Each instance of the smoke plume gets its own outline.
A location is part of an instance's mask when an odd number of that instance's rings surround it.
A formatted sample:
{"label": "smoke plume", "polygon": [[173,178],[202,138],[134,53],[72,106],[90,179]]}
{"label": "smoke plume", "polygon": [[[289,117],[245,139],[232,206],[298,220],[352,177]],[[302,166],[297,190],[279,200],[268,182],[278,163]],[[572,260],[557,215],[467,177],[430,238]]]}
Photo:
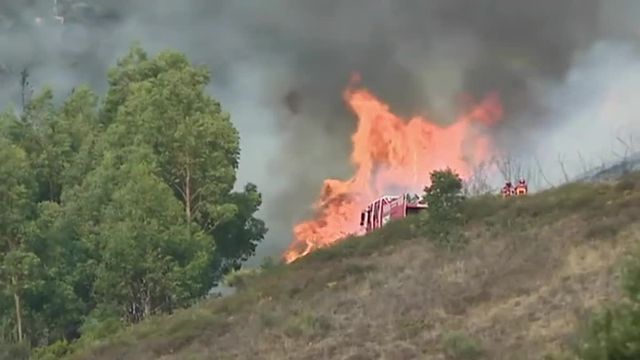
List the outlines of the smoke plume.
{"label": "smoke plume", "polygon": [[640,3],[632,0],[400,0],[273,0],[256,2],[221,0],[167,0],[101,1],[101,6],[58,0],[57,9],[65,24],[55,23],[53,1],[8,1],[0,4],[0,106],[19,101],[19,71],[28,66],[35,87],[48,83],[62,95],[78,84],[87,83],[102,92],[105,88],[105,73],[135,40],[152,52],[169,47],[184,51],[194,62],[207,65],[213,73],[212,92],[230,112],[242,135],[242,157],[238,182],[255,181],[265,194],[263,214],[271,230],[260,254],[276,255],[290,240],[291,226],[308,212],[324,178],[349,176],[350,135],[356,124],[342,102],[342,91],[353,71],[360,72],[364,84],[402,115],[426,115],[444,124],[454,120],[463,98],[478,98],[495,89],[502,95],[506,117],[494,134],[500,146],[517,155],[536,150],[545,165],[559,152],[570,152],[579,131],[589,132],[589,152],[582,150],[585,157],[598,158],[612,139],[604,128],[611,129],[610,118],[630,119],[632,128],[638,124],[628,116],[638,106],[619,101],[640,90],[637,76],[625,77],[623,71],[638,71],[637,55],[631,49],[637,40]]}

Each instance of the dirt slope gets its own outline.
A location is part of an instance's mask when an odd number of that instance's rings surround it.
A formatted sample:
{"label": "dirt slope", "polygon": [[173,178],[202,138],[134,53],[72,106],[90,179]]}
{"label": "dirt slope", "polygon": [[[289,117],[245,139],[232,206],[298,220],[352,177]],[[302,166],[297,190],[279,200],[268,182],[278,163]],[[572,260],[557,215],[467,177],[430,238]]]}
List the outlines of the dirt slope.
{"label": "dirt slope", "polygon": [[452,253],[437,249],[427,240],[419,237],[418,218],[392,224],[379,233],[362,239],[356,239],[313,255],[291,266],[279,266],[251,279],[235,296],[206,302],[192,309],[142,324],[75,355],[74,359],[392,359],[543,359],[548,352],[558,351],[570,343],[576,327],[595,306],[619,297],[616,269],[618,261],[640,238],[640,176],[634,175],[614,184],[574,184],[523,199],[505,201],[491,198],[476,199],[466,209],[471,219],[466,233],[471,242],[464,250]]}

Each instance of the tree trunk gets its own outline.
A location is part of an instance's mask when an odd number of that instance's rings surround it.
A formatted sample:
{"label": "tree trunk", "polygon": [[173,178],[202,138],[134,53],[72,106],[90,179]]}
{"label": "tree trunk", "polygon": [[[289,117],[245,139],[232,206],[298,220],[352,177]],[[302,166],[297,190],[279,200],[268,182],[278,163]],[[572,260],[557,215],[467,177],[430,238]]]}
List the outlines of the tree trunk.
{"label": "tree trunk", "polygon": [[57,199],[54,193],[55,192],[55,188],[54,184],[52,180],[50,180],[48,181],[49,187],[49,197],[51,202],[57,202]]}
{"label": "tree trunk", "polygon": [[[18,342],[21,343],[23,339],[22,321],[21,312],[21,304],[20,297],[17,292],[17,290],[14,290],[14,297],[15,309],[17,325],[18,338]],[[15,288],[16,285],[17,287],[17,281],[15,277],[12,277],[12,282]]]}
{"label": "tree trunk", "polygon": [[147,318],[151,315],[152,310],[151,309],[151,295],[150,284],[147,284],[147,282],[143,280],[143,287],[142,291],[143,301],[143,309],[142,320],[146,319]]}
{"label": "tree trunk", "polygon": [[186,218],[188,226],[191,224],[192,215],[191,182],[190,172],[190,168],[188,165],[185,170],[186,170],[185,185],[185,204]]}

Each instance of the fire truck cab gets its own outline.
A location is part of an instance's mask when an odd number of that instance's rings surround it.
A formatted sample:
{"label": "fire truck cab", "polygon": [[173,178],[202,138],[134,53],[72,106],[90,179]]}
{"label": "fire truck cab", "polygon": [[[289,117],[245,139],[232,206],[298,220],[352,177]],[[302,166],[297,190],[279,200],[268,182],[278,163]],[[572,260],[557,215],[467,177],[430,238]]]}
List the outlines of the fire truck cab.
{"label": "fire truck cab", "polygon": [[377,199],[370,203],[360,215],[360,234],[366,234],[380,228],[392,220],[396,220],[404,218],[409,215],[419,212],[427,208],[427,204],[419,204],[419,197],[406,194],[401,196],[384,196]]}

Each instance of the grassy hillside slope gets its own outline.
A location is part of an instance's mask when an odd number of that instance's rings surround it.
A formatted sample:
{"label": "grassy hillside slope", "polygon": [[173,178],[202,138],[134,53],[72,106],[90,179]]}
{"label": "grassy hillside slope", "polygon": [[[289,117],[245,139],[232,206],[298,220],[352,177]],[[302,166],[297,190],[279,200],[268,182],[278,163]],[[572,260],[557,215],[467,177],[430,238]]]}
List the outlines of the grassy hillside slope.
{"label": "grassy hillside slope", "polygon": [[437,249],[421,235],[420,219],[416,217],[392,224],[377,233],[318,252],[290,266],[277,266],[247,280],[235,295],[223,299],[209,300],[194,308],[138,325],[75,353],[73,359],[399,359],[539,359],[570,344],[577,327],[592,309],[620,296],[616,271],[618,262],[640,239],[640,177],[636,173],[612,184],[572,184],[522,199],[479,198],[469,201],[465,210],[470,220],[465,230],[470,242],[464,249],[454,252]]}

